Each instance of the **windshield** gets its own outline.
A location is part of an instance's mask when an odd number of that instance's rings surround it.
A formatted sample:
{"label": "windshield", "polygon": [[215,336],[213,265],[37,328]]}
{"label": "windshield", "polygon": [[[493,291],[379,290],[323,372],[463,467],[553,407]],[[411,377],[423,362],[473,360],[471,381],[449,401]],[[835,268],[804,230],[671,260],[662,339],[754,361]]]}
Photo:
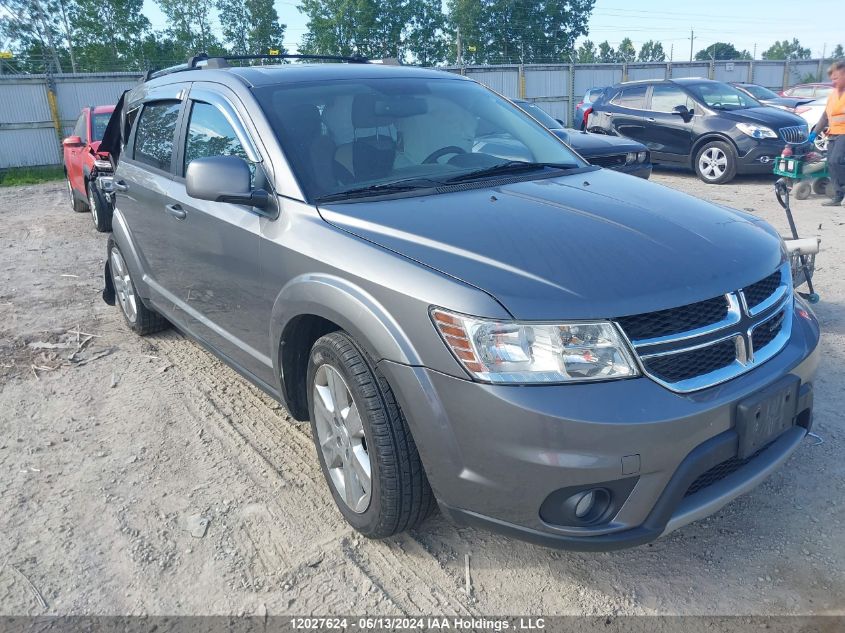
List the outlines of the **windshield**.
{"label": "windshield", "polygon": [[517,104],[546,127],[550,129],[558,129],[562,127],[560,123],[538,105],[528,102],[517,102]]}
{"label": "windshield", "polygon": [[255,88],[254,92],[276,134],[307,197],[315,201],[345,192],[395,185],[430,187],[477,173],[481,178],[501,174],[493,168],[525,170],[529,164],[537,164],[537,174],[550,168],[546,165],[580,167],[588,166],[552,134],[510,102],[472,81],[447,78],[393,78],[311,82]]}
{"label": "windshield", "polygon": [[686,86],[689,92],[700,101],[711,108],[718,110],[731,110],[751,108],[762,106],[754,98],[734,87],[720,82],[709,82],[711,83],[691,84]]}
{"label": "windshield", "polygon": [[92,115],[92,141],[101,141],[111,115],[111,113],[97,113]]}
{"label": "windshield", "polygon": [[744,85],[743,88],[755,98],[759,100],[780,98],[776,93],[762,86],[756,85]]}

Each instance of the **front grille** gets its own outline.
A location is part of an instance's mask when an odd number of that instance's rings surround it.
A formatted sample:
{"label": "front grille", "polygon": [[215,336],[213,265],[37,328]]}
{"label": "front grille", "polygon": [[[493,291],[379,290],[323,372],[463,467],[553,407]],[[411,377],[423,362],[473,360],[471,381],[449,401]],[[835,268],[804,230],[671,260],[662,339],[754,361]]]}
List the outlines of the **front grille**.
{"label": "front grille", "polygon": [[804,126],[794,126],[781,128],[780,132],[782,139],[788,143],[803,143],[807,141],[808,137],[808,128],[805,124]]}
{"label": "front grille", "polygon": [[688,351],[662,356],[647,358],[643,360],[646,371],[667,382],[673,383],[704,375],[732,364],[736,358],[736,344],[733,338],[712,345]]}
{"label": "front grille", "polygon": [[784,322],[785,314],[782,310],[774,317],[764,322],[755,328],[752,332],[752,345],[754,350],[761,349],[770,343],[780,333]]}
{"label": "front grille", "polygon": [[703,473],[691,483],[684,496],[688,497],[718,482],[732,474],[752,461],[771,446],[771,442],[757,451],[752,455],[744,459],[733,457],[711,468]]}
{"label": "front grille", "polygon": [[625,153],[620,155],[598,156],[589,158],[590,163],[597,166],[610,168],[624,165],[626,162],[626,157]]}
{"label": "front grille", "polygon": [[767,277],[743,289],[743,293],[748,307],[753,308],[760,304],[773,294],[781,282],[781,273],[779,269]]}
{"label": "front grille", "polygon": [[728,304],[725,296],[721,296],[676,308],[624,317],[616,319],[631,340],[644,340],[697,329],[720,322],[726,318],[728,310]]}

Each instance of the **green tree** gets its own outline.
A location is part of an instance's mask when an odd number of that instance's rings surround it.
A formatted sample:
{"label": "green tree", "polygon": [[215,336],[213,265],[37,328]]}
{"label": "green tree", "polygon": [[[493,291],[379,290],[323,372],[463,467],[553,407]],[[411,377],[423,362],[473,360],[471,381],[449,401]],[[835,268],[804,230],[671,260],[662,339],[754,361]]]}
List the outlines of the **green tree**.
{"label": "green tree", "polygon": [[831,54],[833,59],[842,59],[845,55],[845,51],[843,51],[843,44],[838,44],[833,50]]}
{"label": "green tree", "polygon": [[447,28],[453,39],[447,55],[447,60],[451,63],[457,63],[458,32],[460,34],[463,62],[469,64],[480,64],[487,60],[486,51],[487,36],[482,30],[486,22],[484,17],[486,0],[447,0]]}
{"label": "green tree", "polygon": [[595,45],[591,40],[587,39],[577,49],[575,56],[577,63],[595,63],[598,59],[598,52]]}
{"label": "green tree", "polygon": [[201,52],[207,52],[211,54],[220,54],[225,52],[212,32],[212,13],[214,0],[155,0],[166,17],[169,25],[165,32],[168,37],[172,39],[175,51],[184,59]]}
{"label": "green tree", "polygon": [[606,40],[605,42],[600,43],[598,49],[598,61],[602,63],[614,63],[620,61],[618,54],[610,45]]}
{"label": "green tree", "polygon": [[77,43],[76,56],[83,71],[130,70],[140,70],[144,69],[143,42],[150,30],[150,23],[142,12],[143,0],[77,0],[71,14]]}
{"label": "green tree", "polygon": [[307,31],[303,38],[301,49],[304,54],[320,54],[362,55],[370,58],[393,57],[403,59],[406,45],[403,35],[409,13],[406,0],[385,0],[381,2],[374,0],[302,0],[298,10],[308,17]]}
{"label": "green tree", "polygon": [[647,62],[661,62],[665,61],[666,57],[662,44],[653,40],[649,40],[641,46],[638,56],[638,61]]}
{"label": "green tree", "polygon": [[630,38],[626,37],[621,42],[617,51],[618,60],[624,62],[631,62],[635,60],[637,56],[636,50]]}
{"label": "green tree", "polygon": [[73,40],[68,21],[63,19],[70,5],[59,0],[3,0],[0,4],[5,14],[0,22],[0,35],[13,43],[12,48],[16,55],[19,68],[26,72],[63,72],[72,70],[71,56],[68,44]]}
{"label": "green tree", "polygon": [[427,66],[441,63],[447,58],[448,43],[445,36],[446,18],[442,10],[441,0],[417,0],[412,3],[408,24],[407,47],[415,62],[420,65]]}
{"label": "green tree", "polygon": [[811,49],[802,47],[797,39],[793,38],[791,42],[789,40],[777,41],[768,49],[762,53],[762,58],[766,60],[790,60],[811,59]]}
{"label": "green tree", "polygon": [[216,7],[218,11],[224,38],[231,52],[236,55],[257,54],[268,53],[269,49],[279,50],[281,54],[287,52],[282,43],[286,26],[279,22],[278,14],[272,0],[216,0]]}
{"label": "green tree", "polygon": [[708,61],[712,59],[719,60],[750,60],[751,56],[747,50],[739,51],[732,43],[717,42],[701,50],[696,53],[695,59],[701,61]]}

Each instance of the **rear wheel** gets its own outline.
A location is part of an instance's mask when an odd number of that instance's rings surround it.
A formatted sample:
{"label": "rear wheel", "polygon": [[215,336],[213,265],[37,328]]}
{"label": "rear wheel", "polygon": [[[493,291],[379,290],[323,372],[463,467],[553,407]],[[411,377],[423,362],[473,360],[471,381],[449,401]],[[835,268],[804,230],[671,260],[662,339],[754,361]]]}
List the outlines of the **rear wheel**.
{"label": "rear wheel", "polygon": [[114,289],[116,302],[119,306],[129,327],[139,335],[144,335],[160,331],[167,328],[169,324],[166,319],[156,312],[147,308],[138,294],[127,265],[121,251],[110,237],[108,250],[110,275]]}
{"label": "rear wheel", "polygon": [[719,141],[712,141],[702,146],[696,154],[694,162],[694,169],[701,180],[710,184],[722,184],[730,181],[736,176],[737,160],[735,152],[732,146],[725,142]]}
{"label": "rear wheel", "polygon": [[826,177],[822,177],[814,180],[812,184],[812,188],[814,193],[818,195],[827,195],[828,189],[831,184],[830,178]]}
{"label": "rear wheel", "polygon": [[87,189],[88,205],[91,212],[93,222],[98,232],[107,232],[111,231],[112,225],[112,209],[105,197],[93,181],[86,184]]}
{"label": "rear wheel", "polygon": [[799,182],[794,185],[793,190],[793,195],[799,200],[804,200],[810,197],[812,190],[812,186],[809,181],[804,180]]}
{"label": "rear wheel", "polygon": [[312,347],[307,372],[308,403],[313,437],[323,472],[337,506],[349,524],[369,538],[384,538],[414,527],[430,515],[435,506],[435,501],[409,428],[388,384],[369,357],[348,334],[339,331],[320,337]]}

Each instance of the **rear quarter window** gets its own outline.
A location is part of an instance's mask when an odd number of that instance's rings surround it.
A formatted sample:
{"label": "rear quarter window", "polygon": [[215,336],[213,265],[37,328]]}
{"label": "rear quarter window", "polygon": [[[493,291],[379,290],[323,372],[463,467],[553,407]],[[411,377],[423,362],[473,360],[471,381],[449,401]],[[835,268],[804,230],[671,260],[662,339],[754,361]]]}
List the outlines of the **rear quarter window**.
{"label": "rear quarter window", "polygon": [[624,87],[616,93],[610,101],[614,105],[631,109],[643,109],[645,105],[645,98],[647,90],[647,85],[632,86]]}

